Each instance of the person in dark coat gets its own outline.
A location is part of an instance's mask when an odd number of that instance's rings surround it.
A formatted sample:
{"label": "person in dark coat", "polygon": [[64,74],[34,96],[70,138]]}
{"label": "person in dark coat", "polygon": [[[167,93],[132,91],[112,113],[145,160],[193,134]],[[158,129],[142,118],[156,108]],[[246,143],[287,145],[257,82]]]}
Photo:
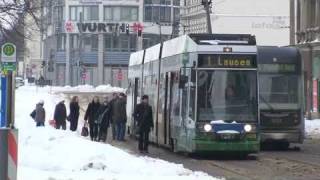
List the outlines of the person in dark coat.
{"label": "person in dark coat", "polygon": [[149,135],[151,128],[152,130],[154,126],[153,121],[153,117],[152,108],[148,103],[148,99],[149,99],[147,95],[144,95],[142,98],[142,102],[136,106],[135,110],[133,115],[136,121],[137,121],[137,125],[139,130],[139,151],[142,153],[148,153]]}
{"label": "person in dark coat", "polygon": [[122,93],[120,93],[119,97],[114,100],[112,104],[112,122],[115,123],[116,127],[116,139],[119,141],[124,141],[125,131],[126,127],[125,127],[127,119],[126,110],[126,104],[125,95]]}
{"label": "person in dark coat", "polygon": [[70,122],[70,130],[72,131],[76,131],[78,126],[79,112],[80,109],[79,104],[79,100],[78,96],[74,96],[71,101],[69,106],[70,108],[70,113],[68,117],[68,119]]}
{"label": "person in dark coat", "polygon": [[45,110],[43,106],[44,106],[44,101],[42,100],[37,104],[36,105],[36,109],[31,113],[31,117],[35,120],[36,124],[37,127],[46,126],[44,125],[45,121]]}
{"label": "person in dark coat", "polygon": [[100,107],[98,112],[99,116],[98,118],[99,130],[99,141],[101,142],[105,142],[107,138],[108,130],[108,129],[110,125],[110,105],[108,99],[108,97],[105,97],[103,104]]}
{"label": "person in dark coat", "polygon": [[112,130],[112,136],[113,140],[116,140],[117,133],[116,132],[116,123],[114,122],[112,117],[113,111],[116,111],[113,109],[113,105],[115,101],[118,97],[118,94],[117,93],[113,93],[113,97],[109,104],[110,106],[110,117],[111,115],[110,119],[111,117],[110,121]]}
{"label": "person in dark coat", "polygon": [[90,130],[90,136],[92,141],[97,141],[98,135],[98,116],[99,116],[98,111],[100,107],[100,104],[98,96],[94,97],[92,102],[90,103],[89,104],[85,114],[84,120],[88,122]]}
{"label": "person in dark coat", "polygon": [[67,116],[66,107],[64,103],[65,101],[63,100],[61,101],[56,105],[54,113],[54,119],[56,122],[56,129],[58,129],[63,128],[61,129],[66,130],[66,120]]}

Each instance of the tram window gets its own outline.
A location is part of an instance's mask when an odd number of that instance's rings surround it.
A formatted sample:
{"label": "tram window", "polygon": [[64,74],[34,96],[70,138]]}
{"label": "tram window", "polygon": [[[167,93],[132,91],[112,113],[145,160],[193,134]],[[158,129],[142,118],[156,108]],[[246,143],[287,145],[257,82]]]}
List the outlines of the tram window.
{"label": "tram window", "polygon": [[200,121],[222,120],[229,121],[252,121],[256,120],[257,108],[256,104],[257,100],[256,85],[257,85],[255,80],[256,76],[253,71],[206,71],[199,71],[198,76],[198,106],[197,116]]}

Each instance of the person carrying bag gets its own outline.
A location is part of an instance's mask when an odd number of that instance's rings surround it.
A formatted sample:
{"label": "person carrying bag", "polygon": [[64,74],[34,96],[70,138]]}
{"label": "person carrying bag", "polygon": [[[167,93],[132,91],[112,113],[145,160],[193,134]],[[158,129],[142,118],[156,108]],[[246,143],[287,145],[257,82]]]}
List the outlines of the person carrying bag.
{"label": "person carrying bag", "polygon": [[82,128],[81,135],[82,136],[87,137],[89,135],[88,124],[89,123],[85,122]]}

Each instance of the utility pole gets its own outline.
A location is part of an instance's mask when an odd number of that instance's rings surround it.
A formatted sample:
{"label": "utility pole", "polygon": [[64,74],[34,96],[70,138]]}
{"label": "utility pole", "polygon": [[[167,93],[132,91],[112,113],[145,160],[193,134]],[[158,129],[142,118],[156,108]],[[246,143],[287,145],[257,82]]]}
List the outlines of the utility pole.
{"label": "utility pole", "polygon": [[295,0],[290,0],[290,45],[294,45],[295,43],[295,18],[296,20],[295,16],[296,18],[295,13]]}
{"label": "utility pole", "polygon": [[212,2],[212,0],[202,0],[202,4],[204,7],[206,12],[207,24],[207,33],[212,34],[211,20],[210,15],[210,10]]}
{"label": "utility pole", "polygon": [[[78,52],[79,50],[78,55],[78,60],[76,66],[77,64],[77,85],[81,84],[80,83],[81,80],[82,82],[82,74],[80,68],[80,64],[82,64],[81,58],[82,48],[82,39],[83,39],[82,37],[83,33],[81,28],[79,28],[79,41]],[[84,13],[80,12],[80,24],[84,23],[83,22],[83,14]]]}

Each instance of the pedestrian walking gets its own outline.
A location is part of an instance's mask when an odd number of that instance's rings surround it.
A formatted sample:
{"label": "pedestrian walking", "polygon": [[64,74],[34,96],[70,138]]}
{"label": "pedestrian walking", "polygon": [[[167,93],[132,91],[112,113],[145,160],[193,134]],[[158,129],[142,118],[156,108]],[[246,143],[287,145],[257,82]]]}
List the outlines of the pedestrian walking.
{"label": "pedestrian walking", "polygon": [[98,111],[100,107],[99,97],[95,96],[92,101],[91,104],[90,102],[86,111],[84,119],[89,125],[90,136],[92,141],[97,141],[98,139],[98,115],[99,117]]}
{"label": "pedestrian walking", "polygon": [[113,140],[116,140],[116,134],[117,136],[116,129],[116,123],[115,123],[113,118],[112,117],[113,111],[116,111],[114,110],[113,109],[113,105],[116,99],[118,98],[118,94],[117,93],[113,93],[113,97],[109,104],[110,104],[110,111],[111,115],[110,113],[111,119],[111,123],[110,121],[112,130],[112,136]]}
{"label": "pedestrian walking", "polygon": [[112,108],[112,120],[114,124],[115,122],[116,128],[116,139],[119,141],[124,141],[124,138],[125,134],[127,117],[126,112],[126,102],[124,93],[120,93],[118,97],[113,101]]}
{"label": "pedestrian walking", "polygon": [[79,100],[78,96],[74,96],[71,101],[69,106],[70,108],[70,113],[68,117],[68,119],[70,122],[70,130],[72,131],[76,131],[78,126],[79,112],[80,109],[79,104]]}
{"label": "pedestrian walking", "polygon": [[45,126],[45,116],[44,101],[42,100],[40,100],[39,103],[36,104],[36,109],[31,113],[31,117],[35,120],[37,128],[38,127]]}
{"label": "pedestrian walking", "polygon": [[136,106],[134,113],[134,117],[138,124],[137,123],[139,135],[139,151],[142,153],[148,153],[149,135],[151,128],[152,130],[154,126],[153,121],[153,117],[152,108],[149,104],[148,102],[149,98],[146,94],[142,98],[142,102]]}
{"label": "pedestrian walking", "polygon": [[67,114],[66,110],[65,101],[63,100],[61,101],[56,105],[54,113],[54,119],[56,123],[56,129],[58,129],[63,128],[61,129],[66,130],[66,122]]}
{"label": "pedestrian walking", "polygon": [[99,141],[101,142],[105,142],[107,138],[108,130],[108,129],[110,125],[110,105],[108,99],[108,97],[106,97],[105,96],[104,101],[100,107],[98,112],[99,116],[98,118],[99,130]]}

